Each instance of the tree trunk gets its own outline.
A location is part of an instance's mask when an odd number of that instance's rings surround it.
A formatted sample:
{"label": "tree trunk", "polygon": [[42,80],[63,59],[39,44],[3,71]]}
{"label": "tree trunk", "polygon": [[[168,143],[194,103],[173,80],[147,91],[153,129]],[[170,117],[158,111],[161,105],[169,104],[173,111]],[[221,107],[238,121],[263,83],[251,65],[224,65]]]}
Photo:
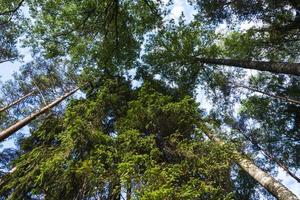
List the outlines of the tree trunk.
{"label": "tree trunk", "polygon": [[[275,197],[279,200],[299,200],[299,198],[294,194],[286,187],[281,183],[268,174],[257,166],[256,166],[254,162],[248,158],[244,157],[237,152],[235,152],[238,156],[236,160],[236,164],[238,165],[245,171],[261,185],[267,190]],[[215,136],[207,130],[203,130],[206,135],[212,140],[220,144],[223,144],[223,141]]]}
{"label": "tree trunk", "polygon": [[300,183],[300,178],[293,173],[289,170],[288,166],[278,160],[272,155],[267,151],[266,151],[259,146],[258,147],[263,154],[278,165],[284,170],[285,170],[287,174],[288,174],[292,177],[299,183]]}
{"label": "tree trunk", "polygon": [[253,69],[261,71],[266,71],[278,74],[280,73],[293,75],[300,76],[300,63],[296,63],[278,62],[257,61],[245,60],[225,59],[220,59],[200,58],[196,58],[196,61],[202,63],[211,64],[222,65],[238,67],[248,69]]}
{"label": "tree trunk", "polygon": [[293,99],[283,96],[279,96],[275,95],[262,91],[261,91],[257,89],[242,85],[237,85],[235,84],[232,86],[237,87],[244,88],[248,90],[250,90],[254,92],[257,92],[270,97],[282,100],[287,102],[291,104],[293,104],[300,105],[300,101]]}
{"label": "tree trunk", "polygon": [[238,161],[237,159],[237,164],[244,170],[260,184],[267,190],[275,197],[279,200],[299,200],[299,198],[281,183],[265,172],[258,167],[256,166],[254,162],[247,158],[243,158],[241,157]]}
{"label": "tree trunk", "polygon": [[299,183],[300,183],[300,178],[295,174],[291,172],[287,165],[286,165],[282,162],[277,159],[271,154],[267,151],[262,148],[257,142],[242,132],[242,130],[238,129],[237,129],[246,139],[247,140],[251,142],[251,144],[258,148],[262,153],[264,155],[268,158],[274,162],[284,170]]}
{"label": "tree trunk", "polygon": [[34,94],[35,91],[33,91],[29,93],[17,100],[8,105],[3,108],[0,109],[0,113],[1,112],[8,110],[8,109],[22,101],[33,94]]}
{"label": "tree trunk", "polygon": [[68,97],[76,92],[79,88],[75,88],[75,89],[65,94],[54,101],[41,109],[18,122],[6,129],[0,133],[0,142],[2,141],[17,131],[31,122],[32,120],[46,112],[50,109],[55,106]]}

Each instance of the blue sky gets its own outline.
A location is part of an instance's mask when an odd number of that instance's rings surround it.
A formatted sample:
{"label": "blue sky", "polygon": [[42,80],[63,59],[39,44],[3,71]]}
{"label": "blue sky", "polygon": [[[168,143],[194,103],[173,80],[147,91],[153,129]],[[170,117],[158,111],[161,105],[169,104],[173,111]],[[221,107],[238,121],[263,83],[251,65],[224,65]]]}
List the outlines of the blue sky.
{"label": "blue sky", "polygon": [[[30,55],[29,49],[19,47],[20,52],[24,55],[23,62],[13,62],[15,63],[9,62],[0,64],[0,80],[3,82],[9,80],[14,72],[18,72],[19,67],[23,64],[31,60],[32,59]],[[172,6],[172,10],[169,17],[171,18],[178,19],[182,12],[184,13],[187,20],[189,21],[192,19],[195,12],[185,1],[181,0],[174,0],[174,5]],[[294,192],[300,199],[300,185],[292,178],[287,175],[283,170],[279,169],[276,179],[282,180],[282,183]],[[204,103],[204,107],[208,108],[212,107],[212,104],[208,102],[204,95],[199,94],[197,99],[199,102]],[[241,29],[247,29],[255,24],[246,22],[240,25]],[[13,146],[13,140],[11,139],[4,143],[4,147]],[[217,31],[226,33],[226,25],[221,25]],[[254,73],[256,72],[250,71],[248,73]],[[165,3],[169,0],[163,0]],[[25,127],[22,131],[26,131]],[[300,175],[299,169],[298,174]],[[1,150],[1,145],[0,148]]]}

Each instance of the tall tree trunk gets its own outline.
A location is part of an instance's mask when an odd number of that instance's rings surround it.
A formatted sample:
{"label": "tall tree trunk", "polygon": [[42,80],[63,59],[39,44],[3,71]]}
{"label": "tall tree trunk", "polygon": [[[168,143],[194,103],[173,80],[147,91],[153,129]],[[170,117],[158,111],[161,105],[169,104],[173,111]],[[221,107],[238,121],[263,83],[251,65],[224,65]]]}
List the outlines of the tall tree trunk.
{"label": "tall tree trunk", "polygon": [[[286,187],[281,183],[268,174],[257,166],[256,165],[253,161],[248,158],[244,157],[237,152],[235,152],[237,156],[236,160],[236,164],[238,165],[245,171],[261,185],[267,190],[275,197],[279,200],[299,200],[299,198]],[[204,132],[209,138],[217,143],[222,144],[224,144],[222,140],[218,138],[210,132],[209,133],[209,129],[205,128]]]}
{"label": "tall tree trunk", "polygon": [[285,101],[291,104],[293,104],[300,105],[300,101],[293,99],[283,96],[274,95],[260,90],[253,88],[243,85],[239,85],[233,84],[234,87],[237,87],[244,88],[251,91],[260,93],[267,96],[278,99]]}
{"label": "tall tree trunk", "polygon": [[261,71],[267,71],[278,74],[278,73],[289,74],[293,75],[300,76],[300,63],[296,63],[278,62],[257,61],[245,60],[225,59],[220,59],[200,58],[196,58],[196,61],[202,63],[210,64],[223,65],[237,67],[248,69],[253,69]]}
{"label": "tall tree trunk", "polygon": [[258,148],[262,153],[264,155],[268,158],[274,162],[279,166],[285,171],[299,183],[300,183],[300,178],[295,174],[290,171],[287,165],[286,165],[282,162],[277,159],[271,154],[267,151],[262,148],[256,141],[248,136],[241,131],[243,130],[237,129],[246,139],[247,140],[251,142],[251,144]]}
{"label": "tall tree trunk", "polygon": [[78,87],[60,97],[51,103],[44,107],[38,111],[21,120],[3,131],[0,134],[0,142],[2,141],[17,131],[31,122],[32,120],[46,112],[50,109],[55,106],[68,97],[76,92],[79,88]]}
{"label": "tall tree trunk", "polygon": [[33,91],[25,95],[17,100],[6,106],[0,109],[0,113],[1,112],[5,111],[17,104],[25,99],[35,93],[35,91]]}

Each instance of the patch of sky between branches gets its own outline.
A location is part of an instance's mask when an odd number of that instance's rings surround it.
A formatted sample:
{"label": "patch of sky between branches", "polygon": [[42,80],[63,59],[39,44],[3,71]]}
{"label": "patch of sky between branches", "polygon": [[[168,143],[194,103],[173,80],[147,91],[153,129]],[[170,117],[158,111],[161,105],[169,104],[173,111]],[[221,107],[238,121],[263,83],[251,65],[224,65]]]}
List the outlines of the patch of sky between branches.
{"label": "patch of sky between branches", "polygon": [[[8,62],[2,63],[0,65],[0,85],[2,80],[4,82],[11,79],[13,74],[18,72],[21,66],[33,60],[32,55],[31,57],[30,49],[21,45],[23,45],[21,41],[25,38],[23,37],[21,37],[18,41],[16,46],[21,57],[21,60],[19,61]],[[26,18],[29,17],[29,8],[26,6],[25,6],[21,8],[22,12]]]}
{"label": "patch of sky between branches", "polygon": [[[20,66],[26,63],[32,61],[32,59],[29,48],[22,48],[20,42],[16,45],[21,55],[23,55],[23,59],[22,62],[18,61],[14,62],[8,62],[0,64],[0,81],[6,81],[12,78],[12,74],[19,71]],[[182,14],[185,16],[186,24],[193,20],[194,16],[196,13],[195,9],[191,6],[184,0],[174,0],[172,5],[170,7],[170,14],[164,19],[167,21],[173,18],[177,23],[179,18]],[[287,175],[282,169],[278,168],[278,173],[275,179],[278,179],[291,190],[300,198],[300,188],[296,181]],[[199,85],[197,88],[197,102],[200,102],[200,107],[208,113],[213,107],[213,103],[206,97],[205,92]],[[263,25],[259,22],[245,21],[238,24],[237,29],[241,31],[245,31],[253,27],[260,27]],[[5,148],[15,147],[14,141],[15,137],[13,136],[6,140],[0,147],[0,152]],[[225,22],[217,27],[216,32],[225,35],[230,32],[229,26]],[[247,76],[245,77],[245,81],[251,76],[256,74],[258,72],[254,70],[247,70]],[[28,125],[19,132],[26,133],[30,132],[29,131]],[[133,87],[139,87],[142,83],[137,81],[133,83]],[[240,106],[239,104],[236,104],[234,109],[236,114],[238,113]],[[77,93],[75,98],[79,98],[81,97],[85,98],[83,93]],[[23,8],[24,15],[27,17],[29,16],[27,8]],[[133,76],[137,72],[134,68],[128,75]],[[161,0],[166,6],[169,0]],[[144,48],[142,45],[142,49]]]}

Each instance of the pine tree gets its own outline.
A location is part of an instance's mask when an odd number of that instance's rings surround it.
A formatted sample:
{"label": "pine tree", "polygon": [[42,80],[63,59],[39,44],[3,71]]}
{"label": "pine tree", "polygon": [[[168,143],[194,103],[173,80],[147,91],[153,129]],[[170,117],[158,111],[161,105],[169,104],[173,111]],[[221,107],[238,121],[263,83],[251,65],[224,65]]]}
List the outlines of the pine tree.
{"label": "pine tree", "polygon": [[62,101],[67,98],[71,95],[75,93],[79,88],[76,88],[71,91],[65,94],[49,104],[42,108],[38,111],[21,120],[8,128],[0,132],[0,141],[2,141],[14,133],[28,124],[34,119],[39,116],[43,114],[53,107],[60,103]]}
{"label": "pine tree", "polygon": [[16,105],[28,97],[34,94],[36,92],[34,91],[33,91],[29,93],[20,98],[8,105],[0,109],[0,112],[3,112],[7,110],[15,105]]}
{"label": "pine tree", "polygon": [[[270,8],[256,6],[273,14],[269,30],[250,30],[243,33],[234,31],[224,36],[218,34],[209,16],[197,16],[191,23],[187,23],[182,15],[178,22],[165,20],[168,13],[162,2],[153,0],[137,1],[124,0],[44,1],[27,0],[19,4],[27,6],[34,23],[23,23],[26,19],[10,24],[14,29],[21,25],[25,37],[21,39],[24,45],[30,48],[34,61],[21,66],[19,74],[14,75],[14,80],[3,84],[1,91],[7,98],[5,103],[36,89],[38,97],[31,96],[5,114],[3,124],[9,128],[6,118],[12,121],[26,117],[14,126],[2,132],[3,140],[25,125],[30,125],[29,136],[18,138],[18,151],[3,157],[0,161],[4,171],[12,173],[1,173],[0,196],[5,199],[121,199],[125,197],[136,199],[258,199],[258,183],[277,199],[298,199],[295,195],[272,176],[277,162],[267,161],[269,168],[263,166],[255,155],[255,147],[243,139],[230,125],[237,123],[244,125],[244,135],[256,140],[264,150],[291,169],[298,169],[297,153],[299,106],[272,97],[285,97],[298,101],[299,96],[298,85],[299,66],[297,62],[297,42],[291,46],[287,40],[294,36],[294,27],[286,34],[271,29],[287,24],[290,17],[287,13],[282,21],[278,12],[279,8],[289,5],[290,0]],[[212,100],[213,108],[208,113],[198,108],[206,103],[196,103],[196,89],[202,85],[202,95]],[[222,142],[211,141],[201,130],[208,123],[215,126],[214,136],[222,138]],[[245,85],[273,95],[254,95],[244,88],[238,90],[230,84],[241,82]],[[261,78],[248,78],[243,68],[272,72]],[[78,86],[83,85],[81,94],[62,106],[56,107],[60,102],[75,92]],[[242,103],[241,111],[237,113],[234,109],[236,103]],[[56,111],[46,116],[40,115],[53,107]],[[223,2],[210,2],[212,10]],[[237,5],[237,11],[245,6],[234,2],[228,6]],[[257,123],[255,128],[247,126],[251,120]],[[197,6],[203,1],[189,1]],[[268,16],[263,15],[265,25],[268,21]],[[219,10],[215,19],[225,12]],[[297,9],[297,4],[291,4],[291,9]],[[12,8],[17,5],[13,1]]]}

